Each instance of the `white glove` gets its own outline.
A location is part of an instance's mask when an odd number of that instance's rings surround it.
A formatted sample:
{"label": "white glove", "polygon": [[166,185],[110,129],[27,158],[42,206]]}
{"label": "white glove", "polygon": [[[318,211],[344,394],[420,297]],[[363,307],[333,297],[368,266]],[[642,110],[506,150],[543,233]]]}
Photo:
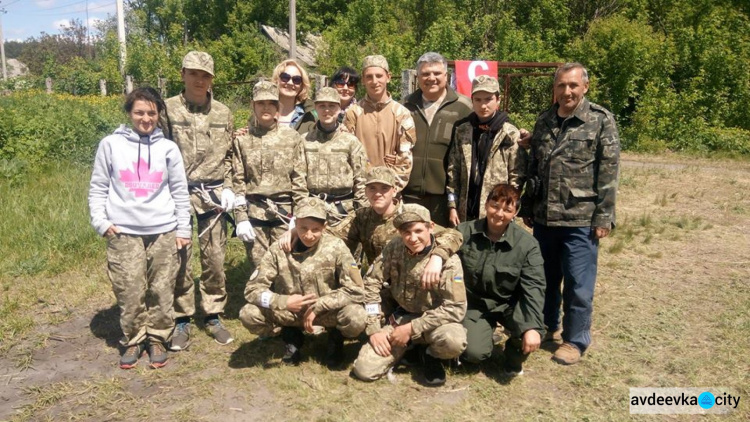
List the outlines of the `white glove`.
{"label": "white glove", "polygon": [[252,227],[251,223],[248,221],[243,221],[238,223],[236,227],[236,234],[238,238],[244,242],[248,243],[253,242],[256,236]]}
{"label": "white glove", "polygon": [[225,212],[229,212],[233,210],[235,201],[235,195],[233,191],[229,189],[223,189],[221,195],[221,207]]}

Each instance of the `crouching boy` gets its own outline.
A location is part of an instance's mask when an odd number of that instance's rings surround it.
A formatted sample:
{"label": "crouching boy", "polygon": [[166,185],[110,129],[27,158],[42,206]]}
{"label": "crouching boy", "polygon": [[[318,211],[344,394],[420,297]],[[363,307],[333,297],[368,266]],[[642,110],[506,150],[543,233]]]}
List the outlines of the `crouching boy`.
{"label": "crouching boy", "polygon": [[344,242],[334,236],[324,233],[327,218],[325,202],[317,198],[305,198],[296,205],[296,228],[300,239],[290,253],[286,253],[274,243],[263,257],[257,270],[251,275],[245,290],[246,305],[240,310],[240,318],[243,324],[251,333],[262,336],[271,334],[276,327],[281,327],[281,335],[285,344],[284,363],[297,364],[301,361],[301,349],[305,340],[303,330],[313,334],[315,325],[328,328],[328,347],[325,360],[326,366],[337,367],[343,358],[343,337],[356,338],[365,328],[366,315],[363,305],[363,283],[356,264]]}
{"label": "crouching boy", "polygon": [[[417,204],[405,204],[403,212],[394,219],[393,223],[401,236],[389,242],[370,270],[365,281],[365,299],[367,314],[366,332],[369,337],[369,343],[363,346],[354,365],[353,373],[358,378],[367,381],[375,380],[383,376],[401,359],[410,343],[427,345],[421,355],[426,383],[430,385],[442,385],[445,381],[445,372],[442,361],[458,357],[466,347],[466,333],[461,323],[466,311],[466,297],[460,260],[456,255],[450,256],[443,264],[439,283],[434,287],[427,289],[421,287],[421,276],[434,251],[435,241],[433,234],[434,224],[427,209]],[[394,303],[381,307],[381,292],[384,288],[383,297],[392,297]],[[386,323],[381,325],[381,309],[396,309],[386,316]]]}

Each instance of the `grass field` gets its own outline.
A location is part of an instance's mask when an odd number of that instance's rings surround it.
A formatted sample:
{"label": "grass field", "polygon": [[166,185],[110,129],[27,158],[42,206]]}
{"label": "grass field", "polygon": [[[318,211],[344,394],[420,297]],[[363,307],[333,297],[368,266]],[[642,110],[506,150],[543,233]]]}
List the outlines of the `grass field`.
{"label": "grass field", "polygon": [[[222,348],[197,329],[190,350],[173,355],[164,370],[148,370],[144,364],[129,372],[117,368],[118,311],[105,272],[104,244],[88,225],[86,201],[89,168],[57,166],[29,169],[23,177],[0,179],[0,271],[0,420],[178,420],[182,421],[311,420],[329,421],[390,420],[629,420],[628,391],[630,387],[728,387],[742,397],[736,412],[727,416],[682,416],[679,420],[750,420],[750,203],[750,162],[624,155],[618,201],[618,228],[601,243],[592,346],[581,364],[565,368],[550,361],[550,350],[539,350],[528,359],[524,375],[511,381],[500,376],[501,353],[479,369],[451,369],[446,386],[430,389],[419,384],[420,370],[400,370],[393,382],[362,383],[350,377],[347,370],[330,372],[321,363],[326,337],[310,338],[303,351],[307,357],[298,368],[280,365],[283,346],[279,339],[260,340],[246,332],[237,319],[247,274],[242,246],[237,239],[230,241],[227,269],[230,297],[225,321],[237,340]],[[360,345],[351,341],[346,348],[349,365],[355,358]],[[633,420],[676,419],[668,416],[640,416]]]}

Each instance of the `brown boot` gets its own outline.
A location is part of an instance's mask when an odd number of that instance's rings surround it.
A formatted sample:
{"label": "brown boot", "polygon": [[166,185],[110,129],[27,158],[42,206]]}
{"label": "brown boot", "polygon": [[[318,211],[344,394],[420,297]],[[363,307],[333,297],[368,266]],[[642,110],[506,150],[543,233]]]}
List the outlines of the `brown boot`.
{"label": "brown boot", "polygon": [[581,358],[581,352],[574,344],[565,342],[557,349],[551,359],[560,364],[565,365],[571,365],[575,364],[579,362]]}

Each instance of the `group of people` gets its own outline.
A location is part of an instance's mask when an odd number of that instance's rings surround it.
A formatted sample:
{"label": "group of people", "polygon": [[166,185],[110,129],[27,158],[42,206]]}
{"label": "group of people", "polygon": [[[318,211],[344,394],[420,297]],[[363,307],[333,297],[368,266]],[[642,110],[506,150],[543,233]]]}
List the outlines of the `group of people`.
{"label": "group of people", "polygon": [[[294,59],[277,65],[270,81],[260,81],[253,87],[252,116],[246,127],[235,130],[229,108],[212,98],[213,60],[207,53],[192,51],[185,56],[181,72],[185,90],[164,102],[152,88],[138,88],[126,97],[125,108],[131,122],[100,141],[88,196],[93,227],[107,239],[108,273],[121,310],[122,346],[120,368],[132,368],[146,349],[152,368],[166,365],[168,352],[188,349],[196,310],[195,283],[190,267],[192,227],[197,226],[202,271],[198,282],[204,328],[222,346],[234,340],[220,320],[227,298],[223,265],[229,222],[245,246],[250,269],[239,319],[249,331],[261,337],[280,336],[285,345],[283,363],[299,364],[306,336],[327,332],[326,366],[341,367],[345,338],[364,342],[351,372],[361,380],[376,380],[399,364],[422,364],[426,384],[439,385],[445,382],[445,368],[452,359],[476,365],[493,355],[496,328],[503,326],[508,336],[504,349],[503,371],[509,376],[522,374],[524,360],[546,340],[557,345],[552,359],[562,364],[576,364],[589,346],[598,243],[614,227],[619,151],[616,123],[609,111],[587,100],[588,74],[580,63],[565,64],[554,74],[555,103],[539,117],[532,133],[516,127],[501,109],[498,79],[480,75],[473,80],[470,99],[448,87],[448,63],[439,53],[425,53],[417,62],[418,89],[399,103],[386,90],[392,74],[384,56],[366,56],[361,71],[342,67],[331,77],[329,87],[318,87],[312,100],[309,75]],[[533,230],[533,236],[513,221],[517,215]],[[363,99],[354,98],[361,80],[366,91]]]}

